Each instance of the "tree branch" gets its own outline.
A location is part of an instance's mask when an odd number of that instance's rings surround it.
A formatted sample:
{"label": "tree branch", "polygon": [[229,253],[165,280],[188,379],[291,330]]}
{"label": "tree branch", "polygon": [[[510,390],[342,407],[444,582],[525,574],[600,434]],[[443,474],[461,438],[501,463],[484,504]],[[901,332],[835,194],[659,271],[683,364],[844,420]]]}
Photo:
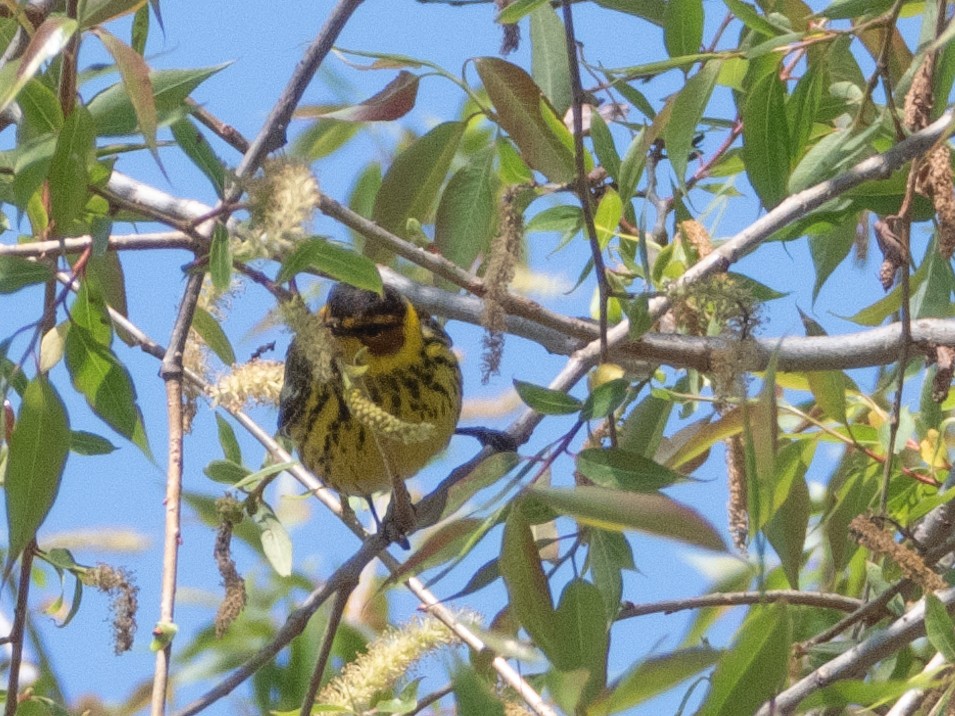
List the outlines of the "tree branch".
{"label": "tree branch", "polygon": [[286,130],[294,112],[314,74],[333,46],[335,41],[350,17],[363,0],[340,0],[328,15],[326,22],[299,62],[286,87],[259,133],[246,152],[236,172],[239,178],[253,173],[261,164],[267,154],[284,146],[287,140]]}
{"label": "tree branch", "polygon": [[[757,712],[757,716],[783,716],[793,713],[800,702],[813,692],[841,679],[858,677],[879,661],[892,655],[900,648],[925,634],[925,603],[923,599],[883,631],[876,633],[850,649],[834,658],[779,694]],[[955,588],[950,588],[936,594],[950,612],[955,602]]]}
{"label": "tree branch", "polygon": [[618,621],[635,617],[659,613],[670,614],[680,611],[712,607],[763,604],[784,601],[792,605],[808,606],[852,612],[864,604],[861,600],[834,593],[805,592],[798,590],[769,590],[762,592],[757,591],[717,593],[682,599],[670,600],[644,604],[625,604],[616,617]]}

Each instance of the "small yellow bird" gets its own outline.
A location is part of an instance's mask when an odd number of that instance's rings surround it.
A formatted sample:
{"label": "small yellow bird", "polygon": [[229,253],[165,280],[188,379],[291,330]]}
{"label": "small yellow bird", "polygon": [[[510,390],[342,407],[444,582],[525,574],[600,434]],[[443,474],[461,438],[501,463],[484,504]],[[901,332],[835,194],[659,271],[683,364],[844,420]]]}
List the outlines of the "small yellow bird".
{"label": "small yellow bird", "polygon": [[337,283],[319,315],[331,335],[334,355],[328,380],[317,379],[303,342],[308,338],[298,334],[289,346],[278,418],[279,429],[297,446],[303,465],[340,493],[369,497],[378,491],[403,489],[403,481],[414,475],[436,454],[446,447],[459,419],[462,396],[462,375],[448,335],[431,317],[419,313],[410,302],[396,290],[385,286],[382,295]]}

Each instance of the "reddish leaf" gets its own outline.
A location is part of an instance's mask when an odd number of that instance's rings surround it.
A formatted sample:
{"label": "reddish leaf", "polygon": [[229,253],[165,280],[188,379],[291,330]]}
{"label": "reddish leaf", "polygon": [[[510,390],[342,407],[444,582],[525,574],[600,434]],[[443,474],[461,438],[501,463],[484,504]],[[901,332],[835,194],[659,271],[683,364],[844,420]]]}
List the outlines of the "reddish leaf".
{"label": "reddish leaf", "polygon": [[139,126],[147,146],[158,162],[156,135],[158,121],[154,94],[148,66],[141,55],[104,29],[97,27],[92,30],[104,45],[117,64],[123,83],[132,106]]}
{"label": "reddish leaf", "polygon": [[0,72],[0,111],[6,108],[16,97],[29,80],[36,75],[43,63],[59,54],[77,29],[77,21],[59,16],[46,19],[36,31],[19,61],[6,65]]}
{"label": "reddish leaf", "polygon": [[386,87],[376,94],[357,105],[322,114],[327,118],[356,122],[383,121],[389,121],[397,119],[405,115],[414,107],[419,83],[419,77],[403,69]]}
{"label": "reddish leaf", "polygon": [[497,58],[485,57],[476,60],[477,71],[495,108],[499,123],[519,147],[523,157],[529,166],[545,175],[550,181],[565,182],[572,180],[575,174],[575,165],[570,132],[566,129],[543,93],[531,77],[522,68]]}

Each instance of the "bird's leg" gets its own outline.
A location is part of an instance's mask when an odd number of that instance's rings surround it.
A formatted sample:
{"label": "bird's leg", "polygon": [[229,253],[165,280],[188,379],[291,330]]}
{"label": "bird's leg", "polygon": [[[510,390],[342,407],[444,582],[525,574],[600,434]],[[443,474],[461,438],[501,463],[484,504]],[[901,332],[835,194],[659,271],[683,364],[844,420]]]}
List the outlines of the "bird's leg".
{"label": "bird's leg", "polygon": [[517,443],[511,435],[507,432],[483,427],[459,427],[455,429],[455,434],[470,436],[478,440],[482,447],[489,447],[496,452],[509,452],[516,451],[518,447]]}
{"label": "bird's leg", "polygon": [[417,524],[417,517],[415,508],[412,502],[411,497],[403,480],[392,476],[392,498],[387,512],[380,528],[381,533],[391,542],[397,543],[405,549],[410,549],[410,544],[406,536],[414,530]]}

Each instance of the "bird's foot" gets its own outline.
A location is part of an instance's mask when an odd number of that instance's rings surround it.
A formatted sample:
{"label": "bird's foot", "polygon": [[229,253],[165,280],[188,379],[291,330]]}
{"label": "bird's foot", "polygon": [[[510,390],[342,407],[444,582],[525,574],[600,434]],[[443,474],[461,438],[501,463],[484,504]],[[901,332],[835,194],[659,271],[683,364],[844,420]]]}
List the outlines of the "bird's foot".
{"label": "bird's foot", "polygon": [[483,427],[460,427],[455,430],[456,435],[457,434],[473,437],[478,440],[483,447],[488,447],[497,452],[512,452],[517,450],[518,445],[514,438],[507,432]]}

